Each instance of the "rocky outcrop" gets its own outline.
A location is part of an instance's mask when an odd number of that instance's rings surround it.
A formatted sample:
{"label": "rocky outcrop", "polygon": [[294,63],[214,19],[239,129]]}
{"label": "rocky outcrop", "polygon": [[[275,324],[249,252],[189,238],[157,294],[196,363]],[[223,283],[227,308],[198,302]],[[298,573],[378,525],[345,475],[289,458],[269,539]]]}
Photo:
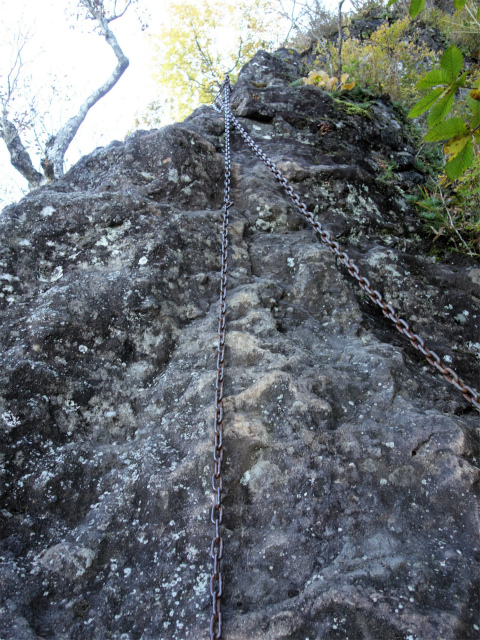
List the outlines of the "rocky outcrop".
{"label": "rocky outcrop", "polygon": [[[84,157],[62,180],[42,188],[5,210],[1,218],[1,462],[0,637],[6,640],[114,639],[123,640],[197,639],[208,636],[211,523],[212,423],[216,356],[223,165],[223,118],[210,107],[201,107],[181,124],[139,133]],[[225,553],[224,638],[232,640],[298,639],[461,640],[478,637],[478,415],[454,389],[436,375],[372,305],[306,225],[271,175],[234,134],[225,393]],[[302,72],[300,59],[282,50],[276,57],[260,51],[244,69],[233,92],[233,106],[243,125],[271,156],[318,217],[399,312],[470,385],[477,386],[479,369],[480,268],[456,256],[439,263],[427,255],[421,227],[403,194],[423,177],[415,169],[413,148],[401,115],[383,100],[365,106],[337,100],[311,86],[288,86]],[[399,168],[395,184],[383,169],[392,157]]]}
{"label": "rocky outcrop", "polygon": [[[398,20],[402,20],[407,15],[405,6],[395,5],[388,10],[384,7],[373,5],[358,13],[344,15],[342,30],[344,40],[353,39],[368,44],[372,42],[371,37],[382,25],[391,26]],[[440,57],[450,43],[438,27],[434,26],[431,20],[423,20],[423,13],[410,26],[407,33],[403,37],[408,39],[412,45],[423,45]],[[323,53],[316,38],[311,37],[299,48],[303,49],[301,55],[303,61],[308,65],[328,69],[329,60]],[[325,40],[337,46],[338,41],[338,22],[334,19],[331,26],[324,34]],[[431,9],[436,8],[444,12],[451,13],[455,11],[453,4],[450,0],[444,0],[449,7],[441,6],[442,2],[432,4]],[[467,65],[473,64],[473,60],[467,58]]]}

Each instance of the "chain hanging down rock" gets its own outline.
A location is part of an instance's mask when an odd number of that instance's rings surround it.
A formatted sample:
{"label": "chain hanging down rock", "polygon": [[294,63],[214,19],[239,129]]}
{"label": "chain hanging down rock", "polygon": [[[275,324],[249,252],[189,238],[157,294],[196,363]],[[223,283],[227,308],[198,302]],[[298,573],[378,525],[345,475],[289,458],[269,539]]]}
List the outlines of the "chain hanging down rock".
{"label": "chain hanging down rock", "polygon": [[323,229],[321,223],[314,219],[314,215],[310,212],[272,160],[262,151],[241,125],[236,117],[230,113],[230,107],[225,98],[222,103],[217,97],[217,110],[220,106],[225,112],[229,111],[229,119],[247,144],[272,172],[276,178],[282,185],[296,206],[319,235],[321,240],[348,269],[349,274],[359,282],[360,286],[368,295],[371,301],[380,307],[385,317],[389,318],[394,324],[398,331],[407,337],[414,348],[421,352],[432,366],[443,375],[445,379],[457,389],[476,409],[480,411],[480,398],[478,393],[464,382],[455,371],[444,365],[439,356],[433,351],[428,348],[424,341],[419,335],[412,332],[407,322],[398,316],[394,308],[385,302],[381,294],[376,290],[372,288],[368,279],[360,274],[358,267],[352,262],[347,254],[341,250],[339,244],[331,238],[329,232]]}
{"label": "chain hanging down rock", "polygon": [[221,496],[223,485],[221,470],[221,466],[223,458],[223,402],[224,366],[226,323],[226,294],[228,239],[228,227],[229,209],[233,204],[230,199],[230,128],[231,124],[230,115],[230,82],[227,74],[223,87],[225,110],[225,171],[222,240],[220,299],[217,357],[217,368],[215,402],[214,430],[215,440],[213,457],[214,461],[214,472],[212,476],[212,487],[214,494],[214,501],[211,512],[211,521],[215,528],[215,533],[211,545],[211,558],[213,562],[213,568],[210,580],[210,592],[212,599],[212,613],[210,623],[210,640],[217,640],[221,639],[222,629],[221,600],[223,589],[221,562],[223,555],[223,539],[220,534],[220,527],[223,517],[223,506],[221,502]]}

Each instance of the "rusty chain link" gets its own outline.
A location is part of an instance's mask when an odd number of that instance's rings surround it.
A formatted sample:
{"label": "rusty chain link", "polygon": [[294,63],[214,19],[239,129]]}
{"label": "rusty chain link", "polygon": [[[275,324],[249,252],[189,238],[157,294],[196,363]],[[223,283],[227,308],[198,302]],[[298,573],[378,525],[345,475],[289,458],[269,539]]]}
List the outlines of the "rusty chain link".
{"label": "rusty chain link", "polygon": [[398,316],[394,308],[385,302],[380,292],[372,288],[368,279],[360,274],[359,269],[341,249],[339,245],[314,217],[275,164],[261,149],[248,134],[230,110],[230,98],[231,87],[228,73],[212,106],[219,112],[224,111],[225,120],[225,171],[222,240],[219,325],[218,330],[217,365],[214,428],[215,440],[213,457],[215,462],[212,477],[212,487],[214,494],[214,500],[211,511],[211,521],[215,528],[215,533],[212,540],[210,554],[213,561],[213,569],[210,579],[210,592],[212,599],[212,613],[210,623],[210,640],[220,640],[222,633],[221,599],[223,591],[223,582],[221,570],[221,561],[223,557],[223,539],[219,533],[223,518],[223,506],[221,500],[223,485],[221,466],[223,458],[223,398],[226,321],[226,286],[229,208],[234,204],[230,199],[230,174],[231,168],[230,131],[232,123],[246,143],[273,173],[297,207],[319,235],[322,242],[326,244],[370,298],[394,324],[398,331],[407,337],[412,345],[425,356],[428,362],[446,378],[476,409],[480,411],[480,399],[478,393],[463,382],[456,372],[443,364],[439,356],[427,347],[423,339],[417,334],[412,332],[407,322]]}
{"label": "rusty chain link", "polygon": [[[244,129],[234,115],[230,113],[230,120],[248,145],[254,152],[274,174],[294,203],[319,235],[321,239],[346,267],[350,275],[358,281],[362,289],[366,292],[373,303],[380,307],[385,317],[389,318],[394,324],[399,332],[406,336],[415,349],[421,352],[432,366],[444,376],[446,380],[456,388],[476,409],[480,411],[480,398],[478,393],[464,382],[455,371],[444,365],[439,355],[427,347],[423,339],[417,334],[412,332],[407,322],[398,316],[394,308],[385,302],[381,294],[376,290],[372,288],[368,279],[360,274],[358,267],[351,261],[346,253],[341,250],[339,244],[331,238],[330,233],[322,228],[321,223],[314,219],[313,215],[288,183],[284,176],[271,159],[265,154]],[[221,102],[221,107],[225,108],[225,103]]]}
{"label": "rusty chain link", "polygon": [[230,199],[230,129],[231,125],[230,100],[230,82],[227,74],[222,87],[224,93],[225,115],[225,171],[222,240],[220,289],[220,302],[217,355],[217,372],[216,379],[214,428],[215,440],[213,456],[214,460],[214,472],[212,476],[212,489],[214,493],[214,500],[211,511],[211,521],[215,528],[215,533],[212,540],[210,554],[213,561],[213,568],[210,580],[210,594],[212,598],[212,613],[210,621],[210,640],[220,640],[222,633],[221,599],[223,590],[223,583],[221,569],[221,562],[223,555],[223,539],[220,534],[220,528],[223,518],[223,506],[221,502],[221,495],[223,487],[221,468],[223,457],[223,396],[226,323],[226,295],[229,209],[233,204]]}

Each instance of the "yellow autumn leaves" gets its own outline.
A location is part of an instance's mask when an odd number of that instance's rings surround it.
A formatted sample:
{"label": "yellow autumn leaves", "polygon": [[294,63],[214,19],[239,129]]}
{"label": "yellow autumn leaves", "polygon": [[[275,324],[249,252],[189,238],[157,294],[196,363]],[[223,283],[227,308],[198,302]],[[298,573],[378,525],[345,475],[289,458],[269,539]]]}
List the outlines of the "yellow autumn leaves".
{"label": "yellow autumn leaves", "polygon": [[223,80],[225,72],[229,72],[233,83],[241,68],[260,49],[271,49],[277,46],[278,21],[268,10],[268,0],[184,0],[180,2],[171,0],[166,9],[168,21],[161,25],[157,34],[151,37],[154,52],[153,61],[153,74],[162,90],[162,123],[182,120],[200,104],[212,102]]}
{"label": "yellow autumn leaves", "polygon": [[309,85],[314,85],[320,87],[325,90],[330,92],[344,90],[352,90],[355,86],[355,79],[348,82],[349,74],[346,73],[341,75],[340,82],[337,76],[330,77],[324,70],[311,70],[307,77],[303,78],[303,83]]}

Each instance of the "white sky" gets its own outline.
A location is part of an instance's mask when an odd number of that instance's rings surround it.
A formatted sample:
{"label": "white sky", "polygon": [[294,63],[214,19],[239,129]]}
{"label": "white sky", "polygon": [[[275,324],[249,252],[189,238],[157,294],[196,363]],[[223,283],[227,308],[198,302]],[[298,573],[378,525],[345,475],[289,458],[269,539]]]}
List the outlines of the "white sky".
{"label": "white sky", "polygon": [[[70,26],[75,23],[65,12],[66,2],[62,0],[3,0],[0,4],[1,15],[0,26],[21,24],[30,28],[33,33],[32,39],[25,50],[25,58],[30,62],[26,68],[39,88],[51,85],[51,73],[56,75],[60,90],[67,88],[67,95],[72,98],[69,103],[57,102],[57,108],[53,116],[57,125],[52,127],[52,134],[58,127],[58,117],[62,123],[75,114],[79,105],[89,94],[109,77],[116,65],[116,58],[102,37],[92,31],[93,22],[83,21],[76,30]],[[141,30],[141,25],[131,7],[124,17],[112,23],[111,27],[130,62],[130,66],[114,88],[91,109],[67,153],[68,166],[95,148],[109,143],[112,139],[123,139],[126,133],[132,128],[136,112],[144,107],[155,95],[156,90],[151,77],[149,62],[151,55],[149,51],[146,35]],[[9,164],[9,156],[4,144],[0,142],[0,169],[2,173],[2,183],[10,178],[20,186],[25,182]],[[153,32],[161,14],[162,0],[152,1],[142,0],[142,4],[152,13],[150,28]]]}
{"label": "white sky", "polygon": [[[102,37],[92,31],[93,22],[80,21],[76,28],[71,28],[75,20],[65,12],[65,7],[75,7],[75,0],[0,0],[0,57],[6,58],[5,35],[12,26],[20,24],[29,27],[33,35],[24,56],[29,62],[26,68],[33,78],[32,85],[42,90],[51,85],[52,74],[56,76],[59,89],[71,99],[67,102],[56,101],[57,105],[51,113],[52,133],[58,130],[59,119],[63,123],[77,112],[78,105],[96,88],[110,76],[116,64],[116,58]],[[142,13],[149,16],[147,32],[142,32],[141,24],[131,6],[123,18],[114,22],[111,26],[125,54],[130,59],[130,66],[114,88],[91,109],[67,153],[66,159],[69,166],[98,146],[103,146],[115,139],[122,139],[133,126],[135,115],[152,100],[158,97],[159,92],[151,77],[151,55],[146,34],[158,32],[161,23],[168,19],[165,8],[169,0],[139,0]],[[0,139],[0,207],[21,197],[21,189],[25,190],[26,181],[11,167],[6,147]],[[336,0],[327,0],[324,4],[336,6]],[[4,191],[10,192],[9,198]]]}

